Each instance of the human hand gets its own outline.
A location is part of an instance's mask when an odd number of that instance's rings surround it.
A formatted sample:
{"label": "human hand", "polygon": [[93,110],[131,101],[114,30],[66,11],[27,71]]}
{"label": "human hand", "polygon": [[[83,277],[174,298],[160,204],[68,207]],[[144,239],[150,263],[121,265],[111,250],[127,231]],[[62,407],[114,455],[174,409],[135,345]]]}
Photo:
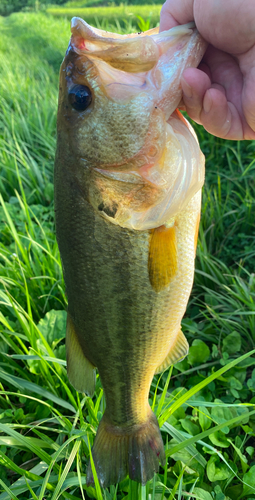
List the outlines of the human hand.
{"label": "human hand", "polygon": [[203,0],[167,0],[161,9],[160,26],[160,32],[169,29],[177,25],[195,21],[197,27],[202,36],[209,42],[208,48],[198,68],[190,68],[183,71],[182,82],[184,108],[192,119],[198,123],[203,125],[205,129],[213,135],[227,139],[239,140],[244,139],[255,139],[255,5],[254,0]]}

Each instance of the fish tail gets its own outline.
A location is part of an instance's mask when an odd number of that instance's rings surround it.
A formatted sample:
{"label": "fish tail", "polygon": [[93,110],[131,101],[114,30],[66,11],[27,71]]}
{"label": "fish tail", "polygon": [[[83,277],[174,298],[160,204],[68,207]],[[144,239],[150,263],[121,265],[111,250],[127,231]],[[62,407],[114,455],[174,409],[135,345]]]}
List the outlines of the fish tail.
{"label": "fish tail", "polygon": [[[92,454],[99,482],[102,487],[106,487],[112,484],[119,483],[129,474],[129,478],[145,485],[159,469],[159,460],[163,466],[165,462],[165,455],[163,443],[157,420],[151,409],[146,423],[134,425],[129,428],[124,428],[119,426],[115,426],[110,422],[106,413],[101,420],[92,450]],[[87,485],[94,484],[94,479],[90,463],[87,470]]]}

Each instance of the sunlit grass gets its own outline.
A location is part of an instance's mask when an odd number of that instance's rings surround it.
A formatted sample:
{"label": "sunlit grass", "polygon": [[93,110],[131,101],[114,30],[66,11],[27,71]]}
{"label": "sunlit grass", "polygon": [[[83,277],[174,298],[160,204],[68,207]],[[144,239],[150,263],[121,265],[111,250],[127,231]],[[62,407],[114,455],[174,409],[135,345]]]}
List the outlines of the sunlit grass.
{"label": "sunlit grass", "polygon": [[83,18],[88,23],[109,31],[113,31],[122,33],[131,32],[142,30],[140,25],[141,21],[140,16],[143,19],[148,20],[151,28],[156,26],[159,22],[159,17],[161,5],[128,5],[123,4],[119,5],[111,5],[107,7],[103,6],[82,8],[76,7],[57,7],[59,8],[50,7],[47,9],[47,13],[58,18],[61,17],[65,18],[69,20],[75,16]]}

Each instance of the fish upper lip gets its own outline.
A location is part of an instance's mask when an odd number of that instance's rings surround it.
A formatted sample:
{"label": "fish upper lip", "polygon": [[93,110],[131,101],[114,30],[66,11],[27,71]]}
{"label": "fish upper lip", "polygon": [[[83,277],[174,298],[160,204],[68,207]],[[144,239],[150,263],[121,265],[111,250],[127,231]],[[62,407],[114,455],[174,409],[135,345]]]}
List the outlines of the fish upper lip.
{"label": "fish upper lip", "polygon": [[71,43],[73,50],[79,54],[86,53],[92,57],[107,60],[114,68],[123,69],[123,64],[125,64],[127,72],[147,71],[152,69],[160,57],[186,35],[192,36],[197,31],[194,22],[183,25],[176,26],[168,30],[159,33],[159,27],[140,34],[121,35],[93,28],[82,19],[78,17],[74,17],[71,22],[71,30],[72,32]]}
{"label": "fish upper lip", "polygon": [[102,38],[108,40],[116,39],[123,40],[128,39],[141,38],[148,35],[148,31],[151,36],[152,33],[155,37],[157,35],[161,39],[170,35],[183,34],[188,33],[188,30],[196,28],[194,21],[190,22],[183,25],[176,26],[168,30],[159,33],[159,27],[149,30],[145,32],[129,34],[130,35],[123,35],[101,30],[97,28],[89,26],[82,18],[76,16],[71,19],[71,29],[72,33],[78,31],[81,35],[86,31],[86,35],[94,39]]}

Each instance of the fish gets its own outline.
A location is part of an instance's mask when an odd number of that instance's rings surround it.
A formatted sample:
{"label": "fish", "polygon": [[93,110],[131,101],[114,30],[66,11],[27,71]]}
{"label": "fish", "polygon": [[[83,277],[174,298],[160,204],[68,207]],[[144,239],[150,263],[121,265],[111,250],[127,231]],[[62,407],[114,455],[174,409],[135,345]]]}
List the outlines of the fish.
{"label": "fish", "polygon": [[[150,407],[148,397],[153,376],[181,360],[188,354],[189,345],[180,327],[192,287],[201,205],[201,191],[204,181],[204,158],[193,129],[177,108],[182,101],[181,77],[185,68],[198,66],[207,46],[192,22],[161,33],[157,28],[139,34],[119,35],[94,28],[76,16],[71,23],[71,39],[60,70],[59,98],[57,124],[57,144],[54,175],[55,191],[56,235],[61,257],[68,301],[66,335],[67,373],[73,388],[92,397],[95,390],[97,368],[105,395],[106,407],[93,444],[92,455],[99,482],[102,488],[119,482],[127,476],[144,485],[165,462],[164,446],[157,419]],[[87,484],[93,484],[94,478],[90,462],[87,468]]]}

